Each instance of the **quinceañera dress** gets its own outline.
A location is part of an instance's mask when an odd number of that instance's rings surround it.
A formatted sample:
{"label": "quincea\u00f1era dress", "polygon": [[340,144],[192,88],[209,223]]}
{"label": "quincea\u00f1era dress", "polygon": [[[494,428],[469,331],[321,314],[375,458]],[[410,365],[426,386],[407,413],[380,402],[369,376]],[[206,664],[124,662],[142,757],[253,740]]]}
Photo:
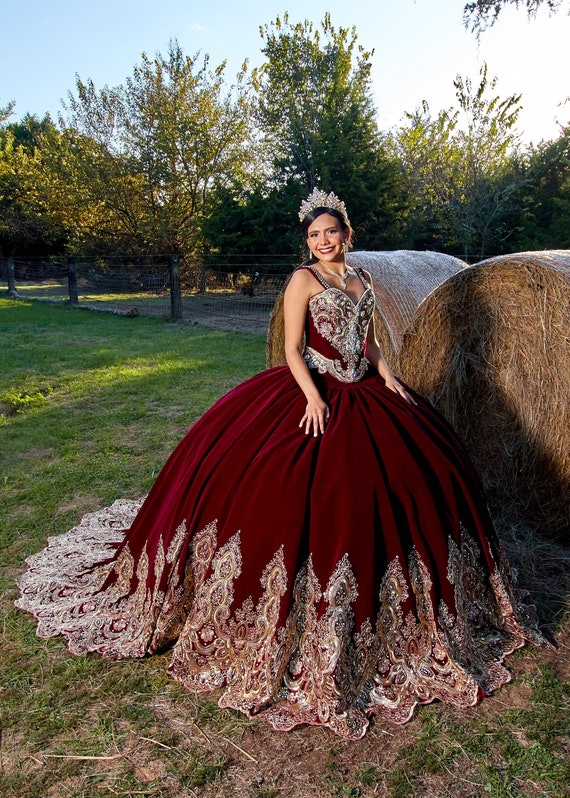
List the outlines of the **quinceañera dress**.
{"label": "quincea\u00f1era dress", "polygon": [[464,708],[509,680],[502,658],[528,640],[544,645],[531,609],[516,592],[496,541],[476,475],[463,448],[441,416],[419,395],[414,407],[388,388],[364,358],[365,335],[375,306],[373,292],[364,273],[357,271],[366,288],[357,304],[312,270],[323,289],[310,299],[306,323],[306,361],[331,412],[324,434],[313,438],[298,427],[307,402],[287,366],[274,367],[256,375],[223,397],[193,426],[169,458],[145,501],[117,501],[112,507],[88,515],[70,532],[50,539],[46,549],[29,558],[17,606],[36,615],[39,636],[66,635],[72,653],[97,652],[107,658],[140,657],[172,645],[171,674],[190,690],[221,690],[220,705],[265,717],[276,730],[287,730],[299,724],[320,724],[351,740],[364,735],[370,714],[399,724],[411,718],[415,705],[439,700]]}

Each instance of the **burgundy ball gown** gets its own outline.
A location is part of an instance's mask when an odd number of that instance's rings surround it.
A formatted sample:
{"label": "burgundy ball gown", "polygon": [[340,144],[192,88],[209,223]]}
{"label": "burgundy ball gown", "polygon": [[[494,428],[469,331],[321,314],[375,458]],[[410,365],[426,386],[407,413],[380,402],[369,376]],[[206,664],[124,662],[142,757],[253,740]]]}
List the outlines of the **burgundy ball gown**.
{"label": "burgundy ball gown", "polygon": [[364,735],[370,714],[399,724],[411,718],[415,705],[439,700],[464,708],[509,680],[502,658],[528,640],[544,645],[531,609],[519,597],[499,549],[477,479],[466,453],[445,421],[421,395],[414,406],[386,387],[382,378],[365,364],[364,341],[375,303],[370,285],[357,303],[313,273],[324,289],[309,300],[305,357],[331,413],[324,435],[312,437],[298,427],[307,402],[287,366],[268,369],[229,392],[195,423],[169,458],[144,502],[119,500],[109,508],[87,515],[71,532],[49,539],[47,548],[28,559],[29,569],[21,578],[19,606],[37,617],[39,636],[65,635],[72,653],[97,652],[107,658],[140,657],[172,645],[171,674],[190,690],[221,690],[220,705],[265,717],[275,729],[287,730],[299,724],[320,724],[351,740]]}

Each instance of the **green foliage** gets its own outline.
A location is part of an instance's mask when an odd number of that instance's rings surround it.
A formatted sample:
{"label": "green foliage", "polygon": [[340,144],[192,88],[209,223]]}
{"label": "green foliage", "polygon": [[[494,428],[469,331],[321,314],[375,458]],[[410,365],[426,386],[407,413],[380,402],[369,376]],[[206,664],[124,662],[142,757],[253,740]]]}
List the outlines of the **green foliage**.
{"label": "green foliage", "polygon": [[558,139],[542,143],[528,153],[520,168],[525,180],[520,192],[519,204],[521,209],[517,224],[517,231],[514,246],[522,251],[532,249],[570,249],[570,126],[566,126]]}
{"label": "green foliage", "polygon": [[100,156],[94,159],[79,159],[78,165],[84,164],[83,181],[77,184],[86,186],[92,206],[101,211],[102,218],[88,230],[92,239],[110,239],[116,248],[155,253],[173,252],[192,256],[201,245],[201,221],[208,211],[210,194],[217,186],[230,186],[236,181],[247,182],[255,152],[251,145],[249,86],[245,68],[238,75],[234,86],[227,88],[224,81],[225,62],[211,71],[207,55],[201,63],[185,55],[176,41],[171,41],[166,58],[158,53],[153,61],[143,52],[140,63],[122,86],[97,90],[92,81],[77,79],[76,94],[69,93],[70,126],[92,141]]}
{"label": "green foliage", "polygon": [[359,247],[376,248],[396,241],[399,192],[396,166],[377,126],[371,92],[370,76],[372,52],[366,51],[359,45],[355,28],[334,28],[327,13],[318,29],[308,21],[292,25],[287,15],[260,29],[264,44],[262,51],[267,60],[254,76],[258,96],[258,118],[271,150],[272,184],[285,187],[288,194],[296,190],[298,204],[316,186],[335,191],[342,196],[357,227]]}
{"label": "green foliage", "polygon": [[[568,127],[555,139],[521,153],[516,127],[521,98],[516,94],[501,99],[485,65],[476,81],[458,75],[454,83],[458,105],[432,113],[425,101],[399,130],[387,135],[378,128],[370,81],[373,53],[360,46],[355,28],[335,28],[328,13],[318,26],[307,20],[293,24],[287,14],[260,28],[265,63],[249,77],[246,63],[229,86],[224,63],[212,69],[208,56],[188,58],[174,40],[165,55],[143,56],[123,85],[97,89],[92,80],[78,78],[66,104],[67,117],[57,123],[27,115],[19,123],[9,122],[15,103],[0,107],[0,256],[20,254],[128,255],[179,254],[190,262],[205,255],[290,255],[294,262],[302,256],[297,223],[298,204],[316,186],[337,192],[347,203],[359,249],[437,249],[471,260],[513,251],[570,247],[570,187]],[[482,24],[493,20],[508,3],[523,6],[532,14],[541,6],[558,9],[558,0],[479,0],[466,6],[466,15]]]}
{"label": "green foliage", "polygon": [[[230,190],[224,189],[217,191],[209,216],[204,220],[203,231],[209,250],[216,251],[224,255],[247,254],[272,255],[291,255],[293,263],[301,259],[301,244],[297,219],[297,214],[300,203],[298,188],[290,182],[283,186],[265,191],[261,187],[256,191],[240,196]],[[283,264],[277,269],[283,272]]]}
{"label": "green foliage", "polygon": [[405,185],[408,207],[405,224],[410,248],[440,248],[445,245],[442,227],[446,219],[445,211],[450,200],[449,193],[453,188],[461,166],[459,154],[453,140],[454,131],[457,124],[458,111],[448,110],[440,111],[436,118],[432,118],[428,104],[424,101],[419,109],[407,115],[408,124],[397,131],[392,142],[400,162]]}
{"label": "green foliage", "polygon": [[[287,15],[264,27],[261,32],[265,45],[262,50],[267,60],[256,74],[256,85],[259,95],[258,113],[264,129],[270,137],[277,151],[273,159],[280,179],[285,168],[293,178],[300,179],[303,191],[310,190],[322,179],[322,154],[331,143],[331,127],[340,126],[351,112],[360,118],[352,121],[368,125],[372,120],[374,115],[370,98],[370,53],[357,46],[356,30],[341,29],[335,30],[327,13],[320,29],[315,30],[311,22],[291,24]],[[333,169],[339,166],[333,163],[326,166]],[[356,53],[356,64],[352,64]]]}
{"label": "green foliage", "polygon": [[540,7],[546,7],[551,12],[557,11],[562,4],[562,0],[475,0],[464,5],[464,21],[466,26],[479,35],[480,33],[494,24],[503,8],[509,5],[513,5],[517,8],[521,7],[525,8],[529,17],[534,17]]}
{"label": "green foliage", "polygon": [[520,108],[520,94],[501,99],[496,93],[497,78],[489,79],[486,64],[481,69],[479,82],[475,87],[469,78],[458,76],[454,82],[459,108],[442,111],[433,119],[426,101],[414,114],[408,114],[409,125],[397,131],[395,142],[402,164],[411,204],[411,229],[417,245],[418,238],[429,245],[430,241],[468,260],[478,260],[501,251],[511,232],[508,222],[515,206],[522,180],[514,168],[518,136],[515,127]]}
{"label": "green foliage", "polygon": [[48,115],[41,120],[34,116],[26,115],[21,122],[10,124],[0,129],[0,254],[6,253],[12,255],[23,249],[32,249],[48,251],[63,233],[59,221],[52,212],[52,205],[44,173],[45,163],[45,142],[57,132]]}
{"label": "green foliage", "polygon": [[0,106],[0,125],[2,125],[12,114],[15,107],[15,101],[11,100],[4,106]]}

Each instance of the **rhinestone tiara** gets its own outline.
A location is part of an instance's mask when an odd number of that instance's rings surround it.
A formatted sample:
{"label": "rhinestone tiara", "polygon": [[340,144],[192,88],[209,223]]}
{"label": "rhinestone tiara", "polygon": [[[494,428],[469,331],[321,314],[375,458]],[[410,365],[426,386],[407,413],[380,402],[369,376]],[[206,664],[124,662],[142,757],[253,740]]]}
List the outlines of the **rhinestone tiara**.
{"label": "rhinestone tiara", "polygon": [[333,192],[327,193],[315,187],[307,199],[302,201],[299,213],[299,218],[302,222],[310,212],[317,208],[323,207],[338,210],[347,220],[347,215],[345,203],[338,198]]}

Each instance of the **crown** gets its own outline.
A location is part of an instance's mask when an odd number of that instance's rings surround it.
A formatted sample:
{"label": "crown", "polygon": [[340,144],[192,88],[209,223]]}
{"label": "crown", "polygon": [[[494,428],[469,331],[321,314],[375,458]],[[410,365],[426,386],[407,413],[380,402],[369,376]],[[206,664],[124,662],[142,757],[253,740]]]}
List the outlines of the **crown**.
{"label": "crown", "polygon": [[307,199],[302,201],[299,213],[299,218],[302,222],[308,214],[317,208],[323,207],[338,210],[347,220],[347,215],[345,203],[338,198],[332,191],[328,195],[323,191],[315,187]]}

